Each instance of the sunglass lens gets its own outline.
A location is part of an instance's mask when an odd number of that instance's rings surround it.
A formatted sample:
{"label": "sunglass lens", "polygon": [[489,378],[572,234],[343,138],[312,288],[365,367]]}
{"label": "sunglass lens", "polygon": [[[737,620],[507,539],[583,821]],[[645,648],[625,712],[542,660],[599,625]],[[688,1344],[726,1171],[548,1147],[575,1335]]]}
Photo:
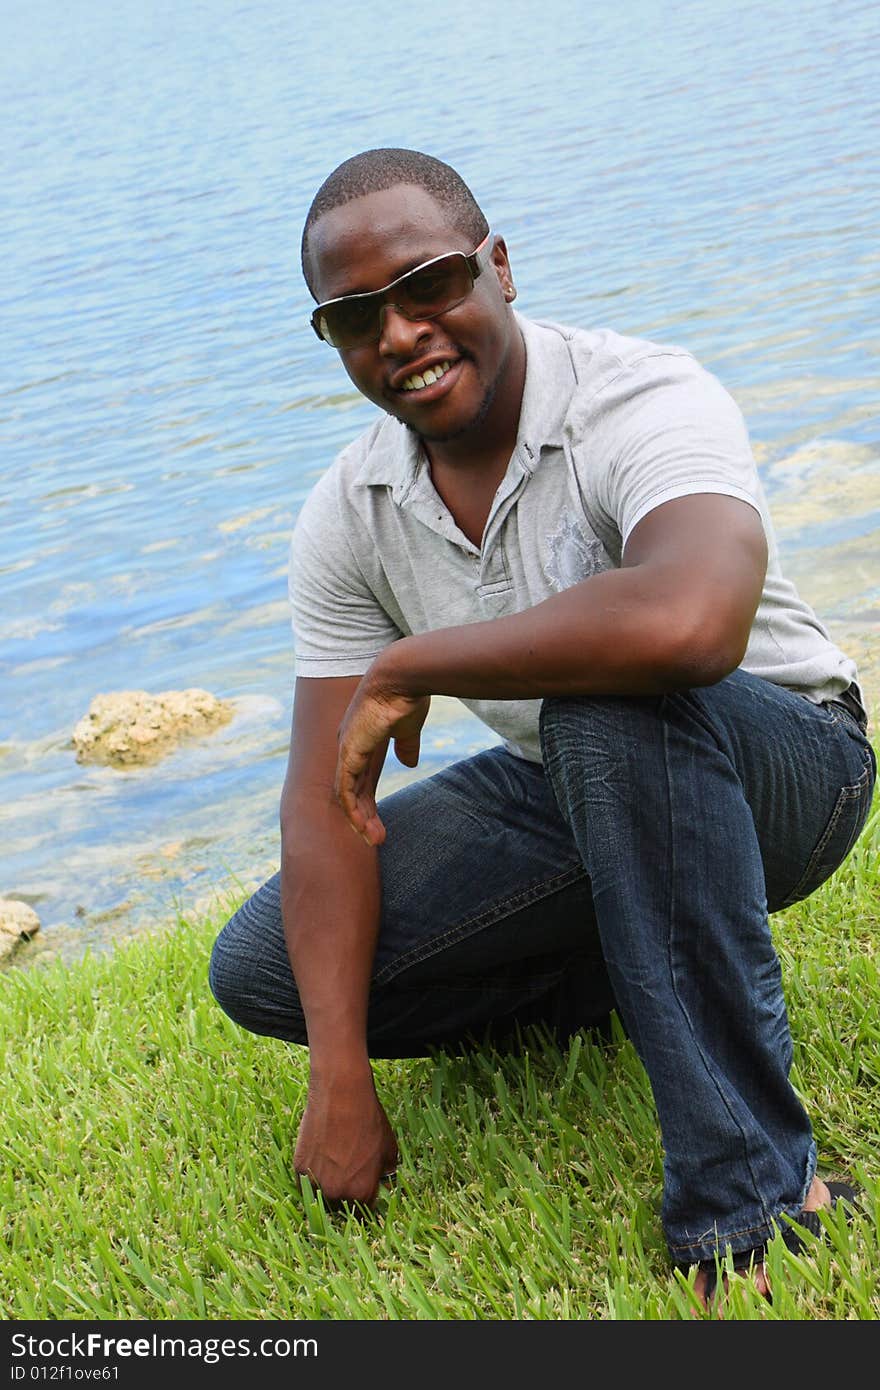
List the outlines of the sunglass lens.
{"label": "sunglass lens", "polygon": [[380,336],[382,311],[386,302],[392,303],[405,316],[413,320],[434,317],[462,302],[472,290],[473,280],[466,258],[461,253],[451,253],[404,276],[385,292],[339,299],[326,305],[318,319],[318,327],[322,337],[336,349],[349,349],[375,342]]}
{"label": "sunglass lens", "polygon": [[465,298],[470,290],[472,282],[466,261],[461,255],[450,255],[415,271],[404,279],[395,291],[394,300],[403,313],[412,318],[435,316]]}
{"label": "sunglass lens", "polygon": [[379,311],[381,306],[379,298],[366,297],[340,301],[326,307],[319,321],[319,327],[324,338],[335,348],[353,347],[369,341],[378,336]]}

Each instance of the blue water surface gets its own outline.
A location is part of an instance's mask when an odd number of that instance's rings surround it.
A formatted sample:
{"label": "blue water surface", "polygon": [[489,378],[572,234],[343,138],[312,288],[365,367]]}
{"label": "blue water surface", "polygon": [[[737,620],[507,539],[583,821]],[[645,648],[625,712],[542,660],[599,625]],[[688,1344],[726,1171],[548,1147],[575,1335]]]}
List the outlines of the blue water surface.
{"label": "blue water surface", "polygon": [[[741,404],[799,586],[841,632],[878,632],[880,169],[880,13],[874,3],[781,0],[486,4],[293,6],[276,0],[133,4],[133,0],[35,0],[4,10],[0,65],[4,165],[0,278],[0,527],[0,893],[31,901],[42,918],[42,955],[81,953],[194,909],[214,887],[257,880],[277,863],[277,802],[285,763],[294,673],[285,584],[289,532],[303,500],[336,451],[374,418],[331,352],[312,336],[298,250],[301,225],[315,188],[339,161],[371,145],[410,145],[448,160],[463,174],[509,248],[523,313],[683,344],[719,375]],[[240,714],[226,730],[149,768],[122,772],[77,764],[69,735],[97,692],[134,688],[158,691],[195,685],[236,701]],[[453,701],[436,701],[419,775],[496,739]],[[386,787],[408,775],[390,762]]]}

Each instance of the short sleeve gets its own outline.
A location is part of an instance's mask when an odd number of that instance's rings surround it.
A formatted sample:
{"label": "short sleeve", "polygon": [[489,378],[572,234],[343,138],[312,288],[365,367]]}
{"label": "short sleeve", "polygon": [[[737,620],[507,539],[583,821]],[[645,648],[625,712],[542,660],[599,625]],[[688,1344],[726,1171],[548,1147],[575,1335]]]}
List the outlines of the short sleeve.
{"label": "short sleeve", "polygon": [[335,493],[332,469],[312,490],[296,521],[290,547],[288,586],[294,641],[296,675],[306,677],[362,675],[382,649],[402,635],[369,587],[355,557]]}
{"label": "short sleeve", "polygon": [[620,533],[622,550],[636,525],[654,508],[674,498],[708,492],[729,495],[749,503],[761,514],[761,489],[744,419],[735,401],[719,381],[686,353],[653,354],[626,366],[593,403],[592,442],[587,482],[601,519]]}

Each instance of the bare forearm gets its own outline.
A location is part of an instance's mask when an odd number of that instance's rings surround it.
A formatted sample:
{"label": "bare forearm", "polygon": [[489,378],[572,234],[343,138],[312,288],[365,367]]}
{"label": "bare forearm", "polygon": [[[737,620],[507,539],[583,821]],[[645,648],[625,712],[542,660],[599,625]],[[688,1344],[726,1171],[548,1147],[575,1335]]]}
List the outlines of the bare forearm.
{"label": "bare forearm", "polygon": [[286,806],[282,821],[282,857],[281,880],[282,913],[288,950],[306,1020],[312,1070],[332,1071],[357,1070],[367,1065],[366,1028],[369,986],[379,922],[379,872],[376,852],[354,836],[338,806]]}
{"label": "bare forearm", "polygon": [[[382,677],[411,695],[437,694],[486,699],[526,699],[569,694],[652,694],[715,681],[725,674],[725,659],[708,634],[697,632],[691,616],[651,591],[647,578],[634,567],[595,576],[522,612],[489,621],[439,630],[407,638],[390,646],[378,661]],[[729,670],[738,663],[735,656],[726,659]]]}

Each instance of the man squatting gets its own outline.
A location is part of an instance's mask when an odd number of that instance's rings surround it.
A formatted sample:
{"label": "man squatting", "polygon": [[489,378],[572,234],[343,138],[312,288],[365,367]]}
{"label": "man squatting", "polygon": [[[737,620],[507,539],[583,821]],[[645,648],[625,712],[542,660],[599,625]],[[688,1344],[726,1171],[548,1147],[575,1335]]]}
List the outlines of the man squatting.
{"label": "man squatting", "polygon": [[[370,1057],[415,1056],[485,1040],[513,1046],[524,1027],[541,1023],[561,1042],[618,1012],[650,1079],[664,1148],[663,1227],[672,1264],[697,1267],[695,1288],[705,1303],[714,1292],[717,1256],[731,1255],[769,1297],[763,1249],[777,1231],[794,1238],[788,1217],[819,1231],[818,1209],[854,1198],[849,1187],[820,1179],[811,1123],[789,1080],[793,1048],[768,915],[810,895],[848,856],[867,818],[877,771],[855,666],[781,572],[771,523],[741,412],[717,379],[681,348],[531,320],[518,313],[508,251],[455,170],[422,152],[380,148],[347,159],[320,186],[306,219],[301,252],[316,334],[336,349],[352,382],[384,414],[341,453],[311,491],[295,524],[289,576],[297,661],[291,748],[281,803],[282,868],[225,925],[213,950],[209,982],[220,1006],[246,1029],[309,1046],[310,1082],[293,1161],[330,1200],[371,1204],[398,1160],[397,1142],[374,1085]],[[403,766],[415,767],[431,695],[458,697],[504,741],[376,802],[374,795],[389,742]]]}

